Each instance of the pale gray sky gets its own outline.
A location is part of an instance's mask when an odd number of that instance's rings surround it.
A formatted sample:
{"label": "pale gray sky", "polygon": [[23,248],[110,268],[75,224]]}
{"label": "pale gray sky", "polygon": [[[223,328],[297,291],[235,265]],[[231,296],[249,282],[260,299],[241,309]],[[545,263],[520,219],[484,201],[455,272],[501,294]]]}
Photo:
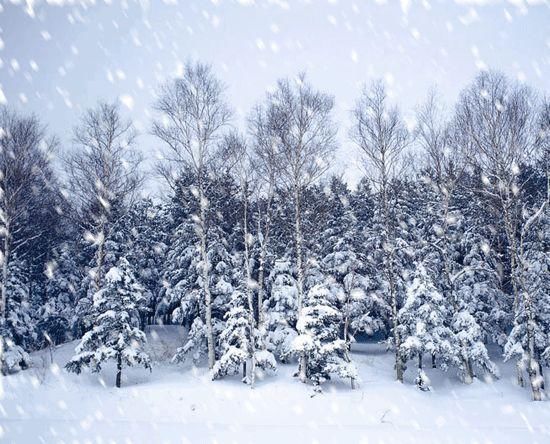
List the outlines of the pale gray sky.
{"label": "pale gray sky", "polygon": [[161,144],[148,135],[151,107],[158,84],[181,71],[183,62],[190,59],[211,63],[215,71],[228,87],[228,98],[237,112],[234,125],[243,127],[246,114],[278,77],[295,75],[304,69],[315,86],[334,95],[336,100],[335,116],[340,125],[341,149],[336,170],[343,171],[352,182],[357,176],[353,163],[357,155],[347,139],[349,111],[363,84],[380,77],[385,80],[395,101],[409,118],[432,85],[436,85],[447,103],[452,105],[460,90],[469,83],[480,69],[498,69],[546,94],[550,92],[550,9],[547,2],[467,0],[456,1],[286,1],[282,0],[210,1],[97,1],[91,2],[64,1],[65,6],[52,6],[43,1],[2,2],[0,17],[0,101],[26,112],[35,112],[61,140],[65,146],[70,147],[70,131],[83,109],[94,105],[99,100],[121,100],[123,110],[133,118],[142,134],[139,143],[149,158],[154,158]]}

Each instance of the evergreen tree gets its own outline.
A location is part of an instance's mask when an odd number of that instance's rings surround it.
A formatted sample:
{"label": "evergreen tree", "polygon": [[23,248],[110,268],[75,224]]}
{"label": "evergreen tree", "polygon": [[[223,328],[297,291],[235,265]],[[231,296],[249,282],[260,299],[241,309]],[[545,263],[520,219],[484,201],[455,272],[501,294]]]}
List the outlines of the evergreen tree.
{"label": "evergreen tree", "polygon": [[125,236],[124,249],[127,260],[134,265],[139,282],[143,285],[146,290],[148,310],[141,313],[142,317],[142,326],[154,323],[159,320],[155,316],[158,303],[160,302],[163,285],[162,275],[165,256],[168,250],[168,231],[171,227],[171,221],[165,205],[156,205],[149,199],[140,199],[130,209],[125,221]]}
{"label": "evergreen tree", "polygon": [[292,274],[291,266],[289,261],[280,259],[282,260],[276,260],[268,279],[270,292],[269,297],[264,303],[264,308],[266,315],[266,321],[265,325],[266,331],[267,350],[273,353],[281,362],[287,362],[292,350],[292,342],[297,335],[296,327],[297,317],[297,293],[296,282]]}
{"label": "evergreen tree", "polygon": [[142,350],[146,340],[145,333],[139,329],[139,313],[145,303],[143,287],[137,281],[129,263],[126,259],[121,258],[116,267],[112,267],[106,275],[104,287],[95,293],[93,300],[95,323],[92,329],[85,334],[75,350],[76,354],[66,365],[67,370],[79,374],[84,367],[89,367],[94,372],[99,372],[105,361],[115,360],[117,364],[116,386],[121,387],[122,370],[124,366],[142,365],[146,368],[151,368],[150,357]]}
{"label": "evergreen tree", "polygon": [[335,307],[334,299],[326,285],[319,284],[310,289],[307,294],[297,324],[298,335],[294,340],[292,345],[294,353],[301,357],[305,355],[305,360],[301,361],[299,376],[302,382],[311,381],[316,387],[330,379],[332,375],[336,375],[343,379],[350,377],[353,389],[357,376],[356,366],[350,361],[345,340],[339,339],[339,326],[343,315]]}
{"label": "evergreen tree", "polygon": [[325,226],[321,239],[323,258],[321,263],[323,271],[330,279],[329,284],[331,293],[337,296],[337,307],[342,313],[342,336],[348,345],[348,350],[353,339],[354,332],[361,331],[371,335],[385,327],[379,312],[387,308],[386,304],[371,291],[371,282],[367,275],[366,259],[360,251],[361,247],[357,219],[350,204],[351,194],[345,184],[340,178],[333,177],[330,182],[330,186],[326,191],[327,212]]}
{"label": "evergreen tree", "polygon": [[[219,337],[221,345],[221,355],[214,368],[212,374],[213,379],[217,379],[226,375],[237,374],[242,368],[243,382],[253,384],[253,377],[247,369],[251,364],[250,356],[253,356],[255,367],[276,371],[276,363],[273,354],[262,347],[262,334],[256,327],[251,333],[250,328],[247,298],[244,292],[237,289],[232,294],[229,309],[225,316],[226,320],[225,326]],[[251,341],[252,334],[255,340]]]}
{"label": "evergreen tree", "polygon": [[14,257],[10,262],[7,275],[8,279],[5,285],[6,292],[9,296],[4,317],[0,321],[0,369],[3,374],[13,373],[26,368],[30,365],[30,359],[27,352],[32,349],[36,342],[37,336],[34,328],[35,322],[33,318],[29,301],[29,285],[28,278],[23,271],[25,264]]}
{"label": "evergreen tree", "polygon": [[37,325],[38,334],[42,346],[62,344],[72,337],[70,325],[75,315],[75,305],[77,298],[77,293],[82,277],[77,261],[75,247],[72,243],[65,242],[54,250],[54,258],[46,264],[45,274],[48,279],[44,288],[46,299],[37,312],[40,320]]}
{"label": "evergreen tree", "polygon": [[399,313],[399,326],[402,342],[399,348],[399,352],[405,362],[414,358],[418,358],[418,374],[416,380],[418,387],[423,390],[429,390],[429,381],[423,369],[423,354],[439,355],[442,368],[446,369],[448,364],[455,360],[452,331],[447,327],[448,317],[448,310],[442,296],[429,277],[424,266],[418,263],[407,287],[407,298]]}
{"label": "evergreen tree", "polygon": [[[518,308],[518,315],[504,347],[504,356],[506,360],[514,357],[520,360],[522,367],[530,374],[534,372],[540,372],[540,376],[534,382],[542,393],[544,389],[544,377],[541,372],[541,368],[530,368],[540,361],[541,365],[550,366],[550,278],[550,229],[550,219],[548,209],[540,217],[536,229],[526,240],[523,257],[523,275],[525,291]],[[535,359],[530,361],[527,351],[531,349]],[[528,304],[531,309],[526,310]],[[531,318],[528,313],[532,313]]]}

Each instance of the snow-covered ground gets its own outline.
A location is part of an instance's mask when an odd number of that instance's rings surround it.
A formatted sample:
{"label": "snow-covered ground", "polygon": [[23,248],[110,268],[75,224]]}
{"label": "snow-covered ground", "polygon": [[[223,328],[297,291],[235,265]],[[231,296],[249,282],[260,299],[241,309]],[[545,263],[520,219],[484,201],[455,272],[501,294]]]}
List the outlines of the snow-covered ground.
{"label": "snow-covered ground", "polygon": [[33,443],[48,442],[83,443],[164,443],[311,443],[315,442],[416,443],[550,443],[550,404],[530,402],[529,391],[514,385],[512,366],[499,362],[502,378],[490,383],[478,381],[469,386],[460,384],[453,372],[428,371],[433,387],[432,392],[422,393],[414,387],[412,368],[407,374],[406,385],[393,381],[392,355],[376,344],[357,344],[353,354],[362,378],[360,387],[353,391],[344,381],[325,384],[322,394],[315,395],[311,387],[302,384],[292,377],[296,365],[280,366],[277,374],[259,379],[254,389],[250,389],[236,378],[211,382],[206,369],[172,365],[167,362],[184,335],[178,327],[156,327],[148,332],[150,353],[156,362],[152,373],[142,369],[126,369],[121,390],[114,387],[114,367],[107,367],[100,376],[93,374],[75,375],[66,373],[63,367],[72,354],[76,342],[58,347],[53,354],[54,364],[50,364],[50,353],[46,350],[33,354],[34,367],[28,370],[2,379],[0,401],[0,442]]}

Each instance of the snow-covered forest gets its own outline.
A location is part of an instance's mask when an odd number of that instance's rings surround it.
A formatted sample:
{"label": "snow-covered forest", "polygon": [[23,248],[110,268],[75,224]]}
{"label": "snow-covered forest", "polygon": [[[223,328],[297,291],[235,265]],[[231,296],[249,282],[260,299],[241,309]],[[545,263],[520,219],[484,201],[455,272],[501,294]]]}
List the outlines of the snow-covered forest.
{"label": "snow-covered forest", "polygon": [[[360,391],[372,408],[378,396],[406,396],[434,411],[447,409],[442,399],[492,396],[492,387],[529,409],[525,422],[531,433],[550,434],[542,406],[548,398],[550,361],[550,104],[547,94],[494,69],[482,70],[463,87],[455,103],[447,104],[435,88],[426,91],[410,123],[384,81],[365,77],[364,87],[349,111],[349,125],[335,119],[335,96],[315,84],[308,73],[291,72],[257,100],[239,124],[225,84],[210,63],[189,59],[180,75],[157,85],[146,132],[162,149],[163,156],[150,155],[140,144],[140,132],[115,96],[79,113],[77,125],[66,130],[71,146],[64,146],[48,126],[48,115],[31,114],[4,103],[0,109],[0,359],[1,375],[0,436],[11,430],[10,439],[30,433],[9,422],[5,408],[30,409],[32,395],[46,385],[52,393],[39,399],[44,411],[63,402],[63,390],[78,399],[78,391],[114,387],[112,397],[129,388],[155,400],[151,383],[185,387],[199,404],[226,384],[239,390],[253,388],[271,399],[288,396],[298,403],[335,393],[347,400]],[[362,170],[358,184],[350,184],[334,167],[341,139],[348,141]],[[267,416],[271,407],[249,399],[231,409],[258,409]],[[71,438],[51,432],[41,436],[43,442]],[[394,407],[387,407],[374,421],[383,425]],[[198,443],[202,436],[192,428],[190,440]],[[305,389],[284,395],[291,386]],[[149,193],[152,181],[160,191]],[[102,419],[90,412],[91,423]],[[320,417],[323,407],[311,407]],[[171,399],[169,390],[160,401]]]}
{"label": "snow-covered forest", "polygon": [[28,367],[28,352],[75,339],[82,339],[66,369],[78,373],[86,367],[99,372],[104,361],[116,360],[120,373],[125,366],[152,364],[142,349],[146,325],[179,324],[188,328],[188,336],[172,359],[208,365],[214,379],[238,373],[252,386],[257,370],[275,370],[278,362],[296,361],[298,379],[319,387],[334,376],[356,383],[357,370],[349,355],[350,345],[359,340],[384,341],[395,356],[395,379],[402,381],[406,367],[415,372],[418,388],[430,389],[423,369],[427,365],[458,373],[466,385],[476,378],[498,378],[498,369],[486,350],[489,344],[498,345],[505,359],[517,363],[517,384],[528,386],[535,401],[544,398],[543,368],[550,364],[549,217],[550,106],[526,86],[517,85],[498,72],[482,73],[465,88],[448,121],[433,92],[418,110],[418,126],[409,131],[398,110],[389,100],[381,82],[374,82],[356,101],[349,136],[364,162],[365,176],[354,191],[339,177],[326,174],[335,151],[336,126],[331,115],[334,98],[311,84],[305,75],[282,80],[250,113],[246,134],[230,128],[231,109],[215,74],[207,64],[188,63],[184,76],[164,85],[155,104],[152,133],[166,144],[167,156],[155,166],[172,190],[159,201],[138,197],[143,178],[132,125],[115,104],[101,103],[86,112],[74,132],[74,149],[65,157],[63,174],[55,174],[48,157],[56,142],[45,133],[39,118],[2,109],[2,370],[5,374]]}

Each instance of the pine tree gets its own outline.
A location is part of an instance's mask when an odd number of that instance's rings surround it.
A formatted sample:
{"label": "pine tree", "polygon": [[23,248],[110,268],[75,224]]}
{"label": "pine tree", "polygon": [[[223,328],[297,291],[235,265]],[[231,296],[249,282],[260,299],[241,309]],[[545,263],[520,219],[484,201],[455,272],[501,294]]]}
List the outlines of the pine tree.
{"label": "pine tree", "polygon": [[330,182],[330,187],[325,198],[328,208],[325,226],[321,239],[323,256],[322,263],[323,272],[331,278],[329,284],[331,293],[337,295],[338,307],[343,315],[342,337],[347,343],[349,348],[355,332],[364,332],[370,335],[384,329],[383,313],[389,312],[389,308],[382,298],[378,297],[374,291],[374,285],[368,275],[368,260],[361,251],[363,244],[360,232],[362,226],[355,214],[351,202],[351,194],[345,184],[340,178],[333,177]]}
{"label": "pine tree", "polygon": [[297,289],[295,280],[292,274],[289,260],[276,260],[268,279],[270,292],[269,297],[264,303],[264,309],[266,316],[266,322],[265,324],[267,349],[275,355],[281,362],[286,362],[290,356],[292,349],[292,342],[297,335],[296,327],[297,317]]}
{"label": "pine tree", "polygon": [[94,372],[99,372],[105,361],[115,360],[117,364],[116,386],[120,388],[123,365],[127,366],[142,365],[146,368],[151,369],[150,357],[142,351],[146,341],[145,333],[139,329],[139,313],[145,303],[143,287],[137,281],[129,263],[125,258],[121,258],[116,267],[111,267],[105,277],[105,285],[93,296],[93,305],[95,320],[93,328],[84,335],[80,343],[75,349],[76,354],[66,365],[66,370],[79,374],[84,367],[89,367]]}
{"label": "pine tree", "polygon": [[452,329],[455,333],[455,347],[460,358],[456,363],[459,369],[461,379],[469,382],[470,375],[476,376],[475,368],[483,372],[486,378],[499,377],[499,370],[490,358],[485,344],[482,330],[474,317],[468,310],[462,310],[455,315],[452,322]]}
{"label": "pine tree", "polygon": [[37,326],[42,345],[58,345],[72,338],[70,325],[75,313],[75,304],[77,297],[77,290],[82,280],[81,271],[77,263],[77,255],[74,243],[63,242],[54,252],[54,258],[46,264],[45,274],[47,278],[45,289],[46,300],[41,306],[38,311],[39,322]]}
{"label": "pine tree", "polygon": [[164,261],[162,277],[163,285],[159,293],[160,300],[158,301],[154,317],[161,323],[168,324],[175,322],[189,326],[195,318],[200,317],[199,311],[201,294],[198,290],[200,285],[200,255],[194,215],[198,210],[196,200],[193,194],[195,178],[191,173],[181,175],[176,182],[174,195],[168,204],[168,208],[170,225],[174,225],[168,237],[168,248]]}
{"label": "pine tree", "polygon": [[336,375],[343,379],[350,377],[353,389],[357,376],[357,371],[349,357],[346,342],[339,338],[339,328],[342,316],[335,306],[334,299],[327,287],[321,283],[308,290],[297,324],[298,336],[294,339],[292,347],[295,354],[306,359],[301,360],[299,375],[302,382],[311,381],[316,387],[330,379],[332,375]]}
{"label": "pine tree", "polygon": [[[550,213],[547,209],[540,217],[537,228],[526,240],[522,257],[524,293],[519,304],[517,316],[504,348],[504,356],[507,361],[514,357],[520,361],[521,365],[534,380],[532,382],[539,391],[542,399],[545,386],[541,366],[550,364],[550,281],[548,277],[550,273]],[[533,378],[532,373],[538,375]],[[529,359],[530,355],[535,359]]]}
{"label": "pine tree", "polygon": [[[225,327],[219,336],[222,352],[212,371],[212,378],[217,379],[227,375],[237,374],[242,369],[244,383],[252,384],[254,379],[250,368],[247,373],[247,365],[250,365],[250,356],[254,359],[255,367],[265,370],[276,370],[276,363],[273,354],[262,347],[262,334],[256,327],[251,333],[250,329],[248,305],[246,294],[237,288],[232,294],[229,311],[225,314],[226,320]],[[251,341],[252,334],[255,340]]]}
{"label": "pine tree", "polygon": [[162,273],[166,254],[168,250],[168,231],[171,227],[169,215],[165,205],[156,205],[149,199],[142,199],[134,203],[125,220],[125,239],[124,246],[125,256],[135,267],[138,279],[146,290],[147,298],[147,311],[142,312],[142,326],[157,322],[156,313],[157,306],[160,301],[163,287]]}
{"label": "pine tree", "polygon": [[29,367],[30,363],[30,358],[27,352],[20,346],[16,344],[10,334],[11,332],[4,325],[0,325],[0,374],[5,375],[23,370]]}
{"label": "pine tree", "polygon": [[8,296],[5,314],[0,321],[0,369],[3,374],[13,373],[26,368],[30,365],[30,359],[27,351],[31,350],[35,344],[37,337],[34,327],[35,321],[30,310],[29,297],[29,284],[28,279],[23,270],[25,264],[14,257],[10,262],[7,275],[8,279],[5,285],[5,289]]}
{"label": "pine tree", "polygon": [[199,245],[198,229],[196,215],[199,210],[196,195],[195,186],[196,180],[195,175],[189,172],[183,172],[176,182],[175,192],[170,205],[171,217],[176,225],[169,242],[170,246],[166,256],[163,279],[166,284],[160,293],[162,298],[157,307],[155,316],[165,323],[176,323],[189,326],[189,330],[185,343],[176,352],[173,361],[180,362],[191,356],[194,363],[198,364],[207,356],[208,350],[205,321],[205,309],[201,265],[202,257]]}
{"label": "pine tree", "polygon": [[407,297],[403,307],[399,310],[399,326],[402,342],[399,348],[399,353],[405,362],[414,358],[418,358],[418,374],[416,380],[418,387],[423,390],[429,390],[429,381],[423,369],[423,354],[437,355],[440,359],[442,368],[446,369],[448,364],[455,360],[452,331],[447,327],[448,311],[442,296],[429,277],[425,268],[422,264],[418,263],[407,287]]}
{"label": "pine tree", "polygon": [[485,344],[489,339],[501,345],[503,333],[510,320],[505,310],[506,299],[500,290],[492,252],[487,241],[474,230],[465,231],[456,229],[460,234],[459,239],[451,245],[450,255],[448,259],[451,269],[452,320],[450,325],[455,335],[457,342],[459,360],[457,364],[461,378],[465,383],[471,383],[476,375],[476,369],[483,373],[485,377],[498,377],[499,373],[495,364],[491,361]]}

